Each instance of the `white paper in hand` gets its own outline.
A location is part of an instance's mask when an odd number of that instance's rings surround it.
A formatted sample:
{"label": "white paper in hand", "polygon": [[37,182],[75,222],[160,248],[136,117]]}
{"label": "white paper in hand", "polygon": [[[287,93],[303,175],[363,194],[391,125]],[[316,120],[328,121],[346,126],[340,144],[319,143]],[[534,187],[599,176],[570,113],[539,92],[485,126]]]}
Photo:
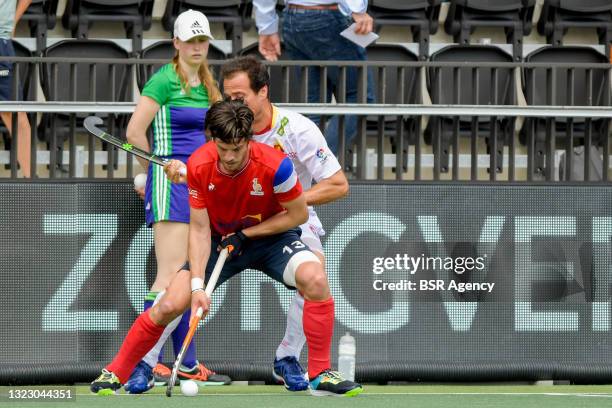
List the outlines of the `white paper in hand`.
{"label": "white paper in hand", "polygon": [[379,38],[379,35],[373,32],[366,34],[356,34],[355,31],[356,23],[353,24],[339,34],[341,35],[349,40],[362,47],[365,48],[373,42]]}

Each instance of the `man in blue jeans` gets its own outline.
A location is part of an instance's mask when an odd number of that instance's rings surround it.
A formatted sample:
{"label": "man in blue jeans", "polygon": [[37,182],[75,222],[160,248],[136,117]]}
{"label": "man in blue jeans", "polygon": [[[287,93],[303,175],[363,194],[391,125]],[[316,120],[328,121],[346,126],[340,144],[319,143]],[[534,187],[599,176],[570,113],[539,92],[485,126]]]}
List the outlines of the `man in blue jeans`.
{"label": "man in blue jeans", "polygon": [[[285,0],[286,6],[283,12],[283,21],[282,30],[285,49],[290,58],[294,60],[319,60],[362,61],[366,60],[366,50],[343,37],[339,34],[355,22],[355,33],[366,34],[373,30],[373,18],[366,13],[367,0]],[[278,16],[275,9],[278,0],[254,0],[255,16],[259,34],[259,51],[268,61],[275,61],[281,55]],[[346,103],[359,103],[358,96],[359,73],[358,68],[348,68],[346,75]],[[315,67],[309,69],[308,102],[313,103],[321,102],[320,89],[320,69]],[[339,152],[338,116],[334,116],[329,122],[325,134],[330,150],[338,157],[345,152]],[[330,102],[332,94],[339,91],[340,68],[330,66],[327,71],[327,94],[324,101]],[[347,116],[345,123],[345,146],[350,149],[357,131],[357,116]],[[373,74],[368,70],[367,102],[373,102]],[[320,116],[309,117],[319,126]]]}

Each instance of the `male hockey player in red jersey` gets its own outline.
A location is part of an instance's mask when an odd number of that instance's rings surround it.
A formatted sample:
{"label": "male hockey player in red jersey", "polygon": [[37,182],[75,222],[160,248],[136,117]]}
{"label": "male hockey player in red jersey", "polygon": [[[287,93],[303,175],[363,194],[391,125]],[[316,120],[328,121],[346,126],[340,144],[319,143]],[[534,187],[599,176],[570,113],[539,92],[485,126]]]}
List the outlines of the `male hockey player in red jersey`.
{"label": "male hockey player in red jersey", "polygon": [[[217,286],[244,270],[251,268],[260,270],[290,288],[297,288],[305,298],[303,323],[308,349],[308,372],[312,394],[353,396],[362,392],[361,385],[341,378],[337,372],[331,370],[330,351],[334,321],[334,304],[323,268],[319,260],[300,239],[298,226],[308,220],[308,211],[301,187],[290,159],[271,147],[252,141],[252,113],[241,101],[224,101],[215,103],[208,111],[205,127],[212,140],[197,150],[190,158],[187,165],[187,180],[190,197],[189,262],[177,274],[158,303],[138,318],[128,333],[118,354],[91,385],[92,392],[99,394],[111,394],[120,388],[140,360],[158,341],[166,326],[182,314],[191,302],[192,314],[200,307],[206,312],[210,306],[210,300],[202,289],[218,258],[218,248],[234,247],[231,257],[224,265]],[[184,166],[181,162],[173,161],[169,166]]]}

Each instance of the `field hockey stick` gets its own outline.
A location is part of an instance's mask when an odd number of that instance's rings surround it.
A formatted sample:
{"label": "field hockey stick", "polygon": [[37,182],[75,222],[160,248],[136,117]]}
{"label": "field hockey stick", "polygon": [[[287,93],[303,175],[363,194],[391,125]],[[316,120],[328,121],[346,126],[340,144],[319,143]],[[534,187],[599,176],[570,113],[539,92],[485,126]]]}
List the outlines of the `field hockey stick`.
{"label": "field hockey stick", "polygon": [[[86,130],[98,138],[123,150],[151,162],[161,166],[164,166],[169,163],[169,160],[152,154],[141,149],[104,131],[97,126],[103,125],[103,120],[101,118],[94,116],[90,116],[84,119],[84,126]],[[181,175],[186,176],[186,168],[182,167],[179,172]]]}
{"label": "field hockey stick", "polygon": [[[196,310],[196,315],[191,317],[188,332],[184,340],[179,353],[173,366],[172,373],[167,385],[166,394],[167,397],[171,397],[173,388],[176,382],[179,368],[183,361],[185,353],[195,333],[199,323],[203,315],[203,310],[201,307]],[[230,245],[221,251],[215,265],[207,284],[205,290],[206,295],[210,298],[215,287],[221,271],[226,260],[233,247]]]}

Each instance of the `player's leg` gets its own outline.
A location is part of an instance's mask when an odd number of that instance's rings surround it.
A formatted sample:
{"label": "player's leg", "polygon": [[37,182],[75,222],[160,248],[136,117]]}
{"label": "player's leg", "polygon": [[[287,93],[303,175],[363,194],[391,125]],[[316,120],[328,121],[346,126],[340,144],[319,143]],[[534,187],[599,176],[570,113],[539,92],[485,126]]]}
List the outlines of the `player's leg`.
{"label": "player's leg", "polygon": [[150,349],[156,344],[163,333],[165,327],[189,308],[191,296],[190,287],[190,273],[185,271],[177,273],[166,291],[161,298],[159,302],[138,317],[128,332],[120,349],[111,363],[104,368],[101,375],[90,385],[91,391],[100,395],[106,395],[114,392],[120,388],[121,384],[125,383],[136,366]]}
{"label": "player's leg", "polygon": [[[206,366],[197,360],[195,343],[192,341],[189,345],[185,353],[183,362],[178,374],[180,378],[188,378],[209,385],[218,385],[229,384],[232,380],[227,376],[217,374],[205,367]],[[181,185],[171,184],[172,190],[171,199],[171,203],[169,207],[169,218],[179,220],[189,223],[189,200],[186,185]],[[189,330],[190,311],[186,311],[183,316],[177,327],[172,334],[172,340],[174,347],[175,356],[177,356],[185,339]],[[158,364],[155,370],[159,375],[163,371],[168,372],[163,365]],[[179,261],[181,265],[187,258],[187,239],[188,235],[186,233],[185,238],[185,258]],[[188,158],[184,158],[185,163]]]}
{"label": "player's leg", "polygon": [[[285,334],[276,351],[274,363],[273,376],[278,382],[283,383],[288,390],[293,391],[300,391],[308,388],[308,378],[303,368],[299,362],[300,355],[306,340],[303,329],[302,321],[304,302],[303,296],[296,290],[287,312],[287,322]],[[325,265],[325,261],[322,244],[319,235],[324,231],[318,226],[307,223],[301,226],[302,233],[301,239],[319,259],[322,265]]]}
{"label": "player's leg", "polygon": [[287,286],[297,288],[302,294],[304,298],[304,307],[302,321],[308,347],[308,373],[312,395],[328,395],[353,396],[363,392],[361,385],[348,380],[342,379],[338,373],[331,370],[330,355],[334,321],[334,303],[323,267],[320,261],[300,239],[296,230],[291,230],[285,233],[252,242],[248,248],[249,252],[260,254],[260,263],[252,265],[253,268],[262,270],[272,278],[283,283]]}
{"label": "player's leg", "polygon": [[[193,340],[189,345],[185,353],[184,359],[178,373],[179,378],[192,380],[204,385],[225,385],[231,383],[231,378],[226,375],[218,374],[197,360],[195,343]],[[190,310],[186,310],[176,328],[172,333],[172,340],[175,356],[179,353],[185,338],[189,330]],[[171,370],[159,362],[155,367],[156,376],[159,382],[167,382]],[[187,240],[185,243],[185,259],[187,259]],[[185,202],[188,206],[188,200],[186,197]],[[188,233],[185,236],[187,239]]]}
{"label": "player's leg", "polygon": [[[162,348],[166,341],[171,335],[178,324],[182,317],[190,311],[188,308],[181,316],[179,316],[168,325],[156,344],[147,353],[139,364],[146,366],[144,372],[148,368],[154,367],[157,362]],[[206,385],[223,385],[228,384],[232,381],[229,377],[218,374],[211,370],[208,370],[207,377],[202,381],[197,381]],[[227,261],[217,283],[217,287],[236,273],[237,269],[235,266],[236,262],[232,260]],[[206,275],[206,281],[210,275],[218,258],[219,253],[215,250],[212,250],[208,261]],[[190,275],[189,263],[185,263],[181,268],[179,274],[183,273]],[[214,239],[210,248],[217,248],[219,241]],[[164,385],[169,379],[172,370],[168,370],[171,372],[167,375],[164,375]],[[158,295],[158,299],[163,296],[163,292]],[[130,388],[129,392],[134,393]],[[155,380],[157,383],[157,375]],[[133,381],[131,376],[130,381]],[[126,383],[126,390],[128,388]]]}
{"label": "player's leg", "polygon": [[[163,347],[166,342],[170,337],[178,325],[185,313],[177,317],[165,327],[164,331],[155,345],[136,366],[124,388],[128,393],[135,394],[141,394],[153,388],[157,381],[157,375],[154,375],[154,367],[156,370],[159,366],[167,368],[164,364],[158,364],[159,357],[162,353]],[[150,306],[144,310],[151,308],[152,304],[157,304],[166,291],[163,291],[158,293]],[[169,379],[170,374],[166,375]],[[180,268],[184,270],[189,268]]]}
{"label": "player's leg", "polygon": [[[175,222],[164,221],[153,224],[155,249],[157,265],[157,271],[156,278],[151,287],[150,292],[148,297],[154,296],[158,293],[166,288],[173,277],[184,264],[188,257],[188,235],[189,227],[188,223],[180,222]],[[187,353],[186,357],[190,361],[195,358],[195,348],[192,347],[191,353]],[[182,321],[180,320],[174,331],[182,331],[181,325]],[[164,353],[160,352],[160,359]],[[185,313],[189,314],[190,310]]]}
{"label": "player's leg", "polygon": [[295,266],[295,284],[304,297],[303,326],[308,346],[308,372],[311,394],[318,396],[332,395],[351,396],[359,395],[363,389],[360,384],[342,378],[338,372],[332,371],[330,357],[335,317],[334,310],[334,301],[331,295],[327,277],[320,262],[304,261]]}
{"label": "player's leg", "polygon": [[[148,176],[145,194],[146,209],[146,218],[149,226],[152,222],[157,269],[156,278],[145,298],[143,311],[147,310],[152,306],[156,296],[168,286],[175,275],[187,259],[188,233],[189,228],[188,221],[188,213],[177,215],[170,204],[165,211],[163,205],[157,201],[162,199],[162,191],[170,195],[170,203],[182,198],[172,186],[158,185],[160,183],[149,183]],[[127,392],[135,394],[146,392],[154,386],[155,382],[152,369],[156,367],[157,361],[151,365],[145,362],[140,362],[135,369],[125,386]],[[150,168],[151,179],[155,178],[154,170]],[[174,219],[179,221],[171,221],[167,219]],[[182,211],[189,211],[185,207]],[[191,352],[195,356],[195,349]]]}

